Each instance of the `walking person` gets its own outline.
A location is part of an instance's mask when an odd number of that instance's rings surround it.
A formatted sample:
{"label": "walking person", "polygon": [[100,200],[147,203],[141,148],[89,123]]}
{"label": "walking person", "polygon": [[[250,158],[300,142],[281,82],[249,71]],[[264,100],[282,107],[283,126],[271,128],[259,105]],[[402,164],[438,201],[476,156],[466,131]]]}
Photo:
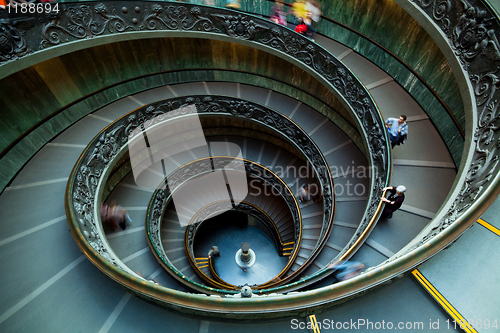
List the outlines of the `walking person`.
{"label": "walking person", "polygon": [[344,262],[340,262],[336,264],[332,264],[327,267],[330,269],[334,269],[338,272],[334,273],[335,274],[335,278],[339,281],[344,281],[348,279],[352,278],[358,275],[362,272],[365,267],[365,265],[361,263],[357,262],[352,262],[346,261]]}
{"label": "walking person", "polygon": [[284,4],[282,0],[276,0],[271,10],[270,17],[271,21],[272,21],[278,24],[285,26],[287,25],[287,21],[286,14],[283,9],[284,8]]}
{"label": "walking person", "polygon": [[393,186],[382,189],[385,191],[389,190],[390,194],[388,198],[383,197],[380,199],[386,203],[383,211],[381,217],[384,218],[392,218],[394,212],[399,209],[404,201],[405,197],[406,187],[402,185],[395,187]]}
{"label": "walking person", "polygon": [[113,203],[110,205],[102,204],[101,209],[101,218],[103,225],[107,226],[111,231],[115,231],[119,225],[124,231],[126,228],[128,223],[133,223],[127,211],[121,205],[117,205]]}

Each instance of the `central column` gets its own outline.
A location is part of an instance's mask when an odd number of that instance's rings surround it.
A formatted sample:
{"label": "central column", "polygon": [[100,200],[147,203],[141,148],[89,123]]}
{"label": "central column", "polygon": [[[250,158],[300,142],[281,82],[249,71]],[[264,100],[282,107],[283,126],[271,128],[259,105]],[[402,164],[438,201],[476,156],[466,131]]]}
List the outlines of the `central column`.
{"label": "central column", "polygon": [[255,252],[251,249],[250,248],[250,244],[246,242],[244,242],[241,246],[241,247],[237,252],[235,256],[235,260],[238,266],[242,268],[244,272],[245,271],[255,263],[256,257]]}

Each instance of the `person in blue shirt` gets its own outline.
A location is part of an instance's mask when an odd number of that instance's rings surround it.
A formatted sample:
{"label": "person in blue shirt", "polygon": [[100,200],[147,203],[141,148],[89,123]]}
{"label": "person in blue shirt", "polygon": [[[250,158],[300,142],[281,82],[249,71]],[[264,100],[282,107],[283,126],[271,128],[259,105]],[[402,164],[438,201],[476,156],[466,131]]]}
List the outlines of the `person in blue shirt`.
{"label": "person in blue shirt", "polygon": [[402,144],[406,141],[408,131],[408,127],[406,121],[407,118],[406,115],[401,115],[398,119],[394,118],[388,118],[386,121],[386,125],[391,142],[392,149],[397,145]]}

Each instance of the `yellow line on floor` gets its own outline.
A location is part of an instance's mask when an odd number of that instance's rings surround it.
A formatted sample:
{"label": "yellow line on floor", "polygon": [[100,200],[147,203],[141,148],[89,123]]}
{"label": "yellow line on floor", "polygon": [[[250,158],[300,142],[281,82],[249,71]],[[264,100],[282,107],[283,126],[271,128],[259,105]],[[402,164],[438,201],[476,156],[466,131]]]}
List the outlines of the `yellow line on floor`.
{"label": "yellow line on floor", "polygon": [[429,293],[443,308],[454,320],[456,322],[456,326],[459,327],[468,333],[478,333],[470,324],[464,325],[459,323],[465,323],[467,322],[463,316],[448,302],[444,296],[440,294],[430,282],[423,276],[421,272],[416,269],[411,273]]}
{"label": "yellow line on floor", "polygon": [[500,229],[497,228],[487,222],[482,219],[478,219],[477,222],[486,228],[499,236],[500,236]]}
{"label": "yellow line on floor", "polygon": [[313,331],[315,333],[321,333],[316,319],[315,315],[311,315],[310,314],[309,319],[312,325]]}

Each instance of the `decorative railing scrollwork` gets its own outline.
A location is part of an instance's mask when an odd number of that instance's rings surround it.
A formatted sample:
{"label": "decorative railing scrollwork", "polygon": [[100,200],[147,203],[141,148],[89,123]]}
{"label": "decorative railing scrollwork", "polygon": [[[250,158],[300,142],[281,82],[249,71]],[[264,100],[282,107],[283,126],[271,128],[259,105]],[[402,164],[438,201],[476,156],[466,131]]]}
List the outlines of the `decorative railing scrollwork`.
{"label": "decorative railing scrollwork", "polygon": [[[193,5],[184,3],[146,2],[122,1],[118,2],[87,2],[83,4],[59,4],[59,12],[29,14],[31,18],[35,18],[35,25],[41,27],[42,35],[38,29],[25,28],[19,31],[18,41],[25,51],[16,53],[13,48],[6,48],[7,52],[0,62],[0,66],[12,59],[50,47],[62,46],[73,41],[84,40],[119,34],[153,31],[209,32],[211,36],[218,35],[251,42],[256,46],[283,53],[287,59],[291,59],[317,73],[335,94],[339,95],[352,111],[366,137],[374,173],[372,183],[375,198],[368,201],[369,211],[373,212],[378,203],[378,199],[382,194],[382,188],[387,184],[388,174],[386,167],[390,154],[383,122],[376,106],[366,89],[345,65],[320,46],[308,39],[268,20],[251,15],[219,8]],[[362,228],[368,224],[371,217],[366,213],[361,224]],[[323,177],[327,177],[327,170],[317,170]],[[13,29],[12,23],[6,22],[8,29]],[[7,14],[0,12],[0,18]]]}
{"label": "decorative railing scrollwork", "polygon": [[[276,246],[278,254],[282,254],[284,245],[279,231],[271,218],[263,211],[252,204],[245,202],[240,202],[236,207],[232,207],[230,202],[216,202],[205,207],[194,217],[197,221],[200,218],[201,222],[221,212],[232,211],[241,212],[251,216],[259,220],[266,230],[266,234],[272,238]],[[189,225],[186,231],[186,250],[192,261],[193,265],[195,265],[194,241],[198,230],[202,225],[202,223],[194,223]],[[229,284],[217,275],[215,268],[211,267],[210,269],[216,281]],[[277,277],[279,277],[284,274],[290,265],[288,265],[280,273]],[[295,245],[292,252],[297,252],[297,248]],[[236,287],[241,288],[242,284]],[[258,289],[259,285],[253,288]],[[201,278],[205,278],[203,273]]]}
{"label": "decorative railing scrollwork", "polygon": [[59,44],[69,40],[72,37],[76,39],[82,39],[95,37],[104,34],[106,31],[110,33],[121,32],[134,29],[133,25],[128,23],[121,17],[117,15],[117,11],[114,7],[111,14],[108,13],[108,9],[104,3],[100,3],[94,6],[84,5],[70,7],[66,8],[65,15],[60,12],[52,12],[48,15],[50,19],[49,23],[43,26],[43,38],[40,43],[40,49]]}
{"label": "decorative railing scrollwork", "polygon": [[[355,236],[350,243],[356,243],[361,232],[375,217],[370,215],[378,211],[379,201],[389,177],[390,150],[383,121],[375,104],[364,87],[357,79],[341,62],[315,43],[287,29],[261,18],[218,8],[195,6],[181,3],[171,4],[149,2],[139,3],[126,1],[118,3],[106,2],[106,10],[123,19],[118,29],[110,28],[113,23],[121,21],[116,18],[106,23],[106,16],[99,14],[94,25],[88,22],[81,29],[85,30],[85,38],[79,38],[60,32],[62,37],[55,46],[50,44],[48,36],[41,36],[37,33],[23,35],[31,53],[45,40],[49,43],[44,47],[62,47],[72,41],[103,37],[115,34],[124,34],[146,30],[145,25],[141,24],[155,5],[169,9],[156,13],[167,23],[167,16],[178,23],[199,21],[203,24],[151,25],[149,29],[182,32],[191,31],[201,35],[210,24],[214,27],[206,37],[211,38],[218,35],[227,40],[249,44],[273,52],[295,64],[314,72],[315,76],[343,101],[352,114],[366,140],[372,166],[371,191],[366,210]],[[82,249],[106,272],[148,298],[158,300],[159,295],[172,300],[171,291],[157,289],[154,296],[145,288],[126,278],[127,274],[134,276],[113,254],[108,245],[103,241],[98,208],[101,186],[111,163],[108,157],[115,158],[124,151],[123,145],[130,133],[138,126],[160,115],[167,119],[175,116],[169,113],[185,116],[191,113],[182,105],[196,105],[196,113],[219,115],[232,115],[249,119],[280,132],[301,150],[314,168],[320,182],[324,204],[324,218],[320,238],[310,259],[314,259],[330,231],[329,225],[333,218],[334,204],[333,188],[329,168],[323,166],[324,158],[314,143],[306,141],[307,135],[290,120],[253,103],[222,97],[216,99],[202,96],[175,100],[163,104],[157,103],[138,110],[126,117],[119,120],[103,131],[101,140],[94,140],[81,156],[68,182],[66,207],[72,231]],[[58,18],[44,14],[37,14],[37,23],[46,26],[52,23],[64,27],[72,24],[65,9]],[[181,305],[185,308],[204,309],[209,303],[199,306]],[[85,3],[95,12],[100,3]],[[81,6],[73,4],[61,4],[64,9]],[[89,158],[93,149],[97,151],[93,159]],[[100,30],[94,28],[105,24],[107,28]],[[135,6],[135,15],[129,9]],[[221,22],[220,15],[227,17]],[[129,38],[140,38],[138,34]],[[125,274],[115,268],[122,268]],[[122,7],[122,14],[117,8]],[[124,27],[132,27],[119,31]]]}
{"label": "decorative railing scrollwork", "polygon": [[465,75],[469,78],[474,106],[477,110],[477,124],[467,124],[473,128],[472,145],[469,157],[470,163],[464,166],[466,171],[461,188],[451,199],[446,212],[438,217],[424,236],[406,251],[391,259],[393,260],[417,248],[435,237],[461,218],[477,201],[498,186],[497,176],[500,171],[498,152],[500,137],[498,132],[500,120],[500,92],[497,88],[500,81],[499,73],[500,67],[500,23],[493,11],[478,0],[443,1],[432,1],[412,0],[415,6],[421,9],[441,30],[462,67]]}
{"label": "decorative railing scrollwork", "polygon": [[[101,132],[87,148],[78,161],[68,186],[67,208],[69,217],[80,223],[75,231],[82,235],[88,245],[107,261],[131,274],[127,267],[118,260],[107,244],[100,222],[99,206],[101,201],[100,194],[107,175],[113,167],[113,161],[119,158],[127,149],[127,141],[142,132],[135,130],[142,125],[153,126],[179,117],[196,116],[226,116],[241,117],[267,127],[279,133],[299,149],[315,171],[322,191],[324,213],[321,237],[328,235],[334,211],[333,187],[327,164],[319,150],[303,130],[286,117],[260,105],[230,97],[192,96],[156,102],[138,109],[121,118]],[[183,182],[184,177],[200,173],[194,168],[182,168],[180,173],[169,178],[169,187],[174,188]],[[271,174],[257,169],[252,163],[245,166],[248,173],[258,173],[274,186],[281,187]],[[288,194],[283,197],[291,208],[296,203],[293,194]],[[154,198],[159,203],[167,199],[169,193],[161,192]],[[161,240],[153,233],[150,241],[157,242]],[[296,217],[301,215],[296,207],[293,211]],[[295,235],[300,234],[300,228],[296,226]],[[205,163],[207,168],[212,167],[210,163]],[[216,159],[215,164],[219,163]]]}
{"label": "decorative railing scrollwork", "polygon": [[[383,121],[377,108],[366,89],[344,64],[314,42],[284,27],[262,18],[248,14],[214,7],[180,3],[120,1],[120,2],[59,3],[59,12],[41,13],[34,13],[29,16],[35,19],[33,28],[13,27],[13,22],[5,21],[6,29],[19,29],[16,35],[17,45],[23,45],[21,53],[13,48],[5,48],[6,53],[0,61],[0,65],[8,65],[10,60],[55,47],[65,48],[77,41],[92,40],[93,45],[99,44],[99,38],[121,34],[121,39],[141,38],[141,32],[175,32],[176,37],[179,33],[196,33],[196,37],[221,38],[251,45],[274,53],[314,73],[347,107],[365,138],[373,173],[371,179],[371,193],[366,210],[358,229],[357,235],[369,225],[378,204],[378,199],[382,194],[382,188],[387,184],[389,177],[388,163],[390,159],[390,150]],[[315,169],[324,184],[328,176],[329,170]],[[321,248],[321,242],[325,240],[329,229],[323,228],[316,248]],[[325,185],[323,191],[328,194],[334,190]],[[358,240],[355,236],[345,250],[345,251]],[[315,258],[319,252],[315,251],[310,260]],[[0,12],[0,18],[8,14]],[[17,21],[25,18],[22,14]],[[150,38],[149,34],[144,34],[145,38]],[[333,207],[326,207],[330,212]],[[321,156],[315,152],[314,156]]]}
{"label": "decorative railing scrollwork", "polygon": [[[254,179],[259,179],[272,187],[281,198],[290,213],[294,230],[294,242],[295,246],[289,259],[288,263],[279,276],[283,275],[292,265],[301,242],[302,221],[298,204],[294,195],[286,184],[268,169],[250,161],[232,157],[216,157],[198,159],[181,167],[167,176],[168,182],[161,183],[153,195],[149,204],[146,224],[146,228],[150,243],[157,257],[164,265],[168,271],[178,275],[183,275],[172,264],[162,245],[161,232],[163,215],[175,192],[180,189],[182,185],[198,177],[211,173],[215,170],[221,170],[237,172],[244,170],[246,175]],[[270,230],[274,229],[282,249],[281,235],[270,219],[264,212],[245,202],[241,202],[235,207],[228,201],[218,201],[202,208],[192,216],[185,233],[185,247],[192,266],[199,275],[210,284],[220,288],[220,285],[202,273],[195,264],[195,257],[193,248],[196,231],[201,226],[202,222],[209,218],[219,211],[244,210],[252,212],[257,216],[261,215],[261,221],[265,224],[271,224]],[[190,286],[192,281],[184,277],[181,281]],[[224,286],[231,290],[238,288],[224,282]],[[202,197],[207,193],[201,193]]]}
{"label": "decorative railing scrollwork", "polygon": [[25,17],[27,18],[16,19],[12,18],[8,19],[0,19],[0,59],[0,63],[17,59],[22,57],[32,52],[32,51],[23,35],[23,32],[35,27],[35,19],[31,17]]}
{"label": "decorative railing scrollwork", "polygon": [[[498,88],[500,26],[498,16],[480,0],[434,0],[395,0],[419,9],[427,21],[435,23],[438,31],[461,64],[467,83],[471,85],[471,97],[474,107],[466,111],[472,120],[467,135],[471,145],[461,169],[459,188],[449,198],[449,204],[422,234],[421,240],[387,263],[346,283],[295,294],[286,302],[279,302],[285,296],[236,300],[225,303],[218,299],[191,295],[187,297],[167,292],[150,295],[148,289],[132,283],[141,295],[156,300],[179,301],[175,306],[187,310],[222,314],[226,311],[231,315],[255,317],[259,306],[265,305],[270,316],[288,315],[304,313],[308,306],[316,309],[353,294],[370,288],[396,276],[420,263],[458,237],[473,221],[485,208],[484,201],[498,193],[499,172],[498,153],[499,92]],[[134,28],[124,31],[105,28],[99,36],[91,24],[84,25],[85,39],[115,34],[123,34],[145,30],[165,30],[186,31],[182,25],[166,27],[158,23],[147,28],[143,22],[155,5],[164,10],[167,6],[185,8],[186,19],[177,14],[171,19],[177,22],[201,20],[202,24],[194,25],[193,31],[204,31],[200,26],[215,27],[209,32],[261,46],[268,46],[282,52],[312,71],[337,92],[353,112],[367,141],[372,165],[376,171],[372,181],[372,196],[361,225],[366,224],[378,207],[378,200],[388,179],[390,154],[382,121],[375,105],[360,83],[342,64],[322,48],[290,31],[259,18],[243,14],[230,14],[222,9],[177,4],[139,3],[125,2],[105,4],[113,8],[112,13],[124,20],[123,26]],[[69,180],[66,207],[72,231],[80,246],[85,243],[84,253],[103,264],[100,268],[113,275],[108,263],[117,265],[109,255],[107,247],[100,242],[98,224],[93,217],[98,215],[94,199],[107,163],[101,155],[90,161],[87,148]],[[58,46],[80,39],[63,32],[53,37],[41,35],[39,29],[26,28],[7,20],[2,14],[2,30],[10,32],[2,34],[1,65],[37,52],[46,40],[46,48],[54,47],[49,40],[59,41]],[[72,24],[67,16],[67,8],[82,6],[73,4],[60,4],[64,11],[56,20],[52,15],[34,14],[36,26],[48,26],[52,23],[67,28]],[[100,148],[93,142],[90,149],[102,149],[100,154],[115,153],[114,143],[121,139],[123,128],[114,133],[104,132]],[[248,22],[249,18],[265,28],[242,24],[237,26],[237,34],[215,18],[215,15],[242,16],[241,22]],[[166,22],[168,10],[156,13]],[[99,14],[97,23],[104,26],[105,16]],[[94,11],[98,4],[87,3]],[[116,280],[125,281],[117,273]],[[123,7],[122,14],[114,8]],[[135,15],[131,10],[136,5]]]}

